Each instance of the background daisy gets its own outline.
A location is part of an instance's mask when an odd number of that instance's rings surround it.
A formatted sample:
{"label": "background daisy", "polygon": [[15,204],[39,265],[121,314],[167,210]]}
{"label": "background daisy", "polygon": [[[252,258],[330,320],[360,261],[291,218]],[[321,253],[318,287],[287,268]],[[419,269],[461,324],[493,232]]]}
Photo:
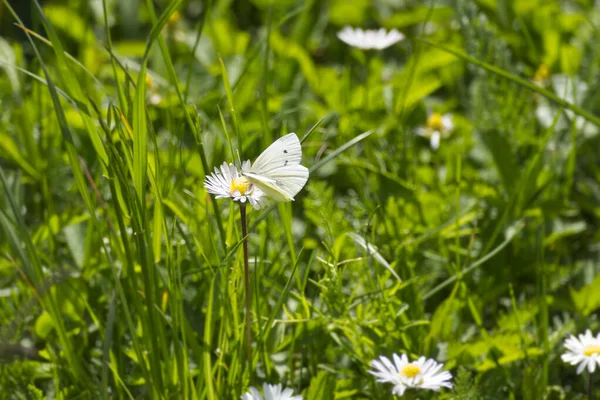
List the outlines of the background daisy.
{"label": "background daisy", "polygon": [[437,150],[439,147],[441,139],[448,136],[454,127],[451,114],[442,114],[434,112],[429,115],[425,125],[417,128],[414,132],[418,135],[426,138],[430,140],[430,145],[432,149]]}
{"label": "background daisy", "polygon": [[423,356],[411,363],[405,353],[400,356],[393,354],[393,363],[388,358],[381,356],[376,360],[371,360],[371,366],[375,369],[367,371],[376,377],[378,382],[384,382],[393,384],[392,393],[401,396],[409,388],[425,389],[438,391],[443,387],[452,388],[451,380],[452,376],[450,372],[446,371],[441,371],[443,364],[439,363],[432,359],[427,359]]}
{"label": "background daisy", "polygon": [[281,384],[274,385],[263,383],[263,390],[264,396],[260,394],[259,390],[254,387],[250,387],[249,391],[242,395],[241,400],[302,400],[302,396],[300,395],[293,396],[293,390],[288,388],[282,388]]}
{"label": "background daisy", "polygon": [[404,35],[395,29],[393,29],[389,32],[382,28],[378,30],[364,30],[347,26],[340,31],[337,35],[340,40],[351,46],[366,50],[376,49],[381,50],[391,46],[396,43],[404,39]]}
{"label": "background daisy", "polygon": [[564,345],[567,351],[561,356],[563,361],[572,365],[578,365],[577,370],[578,374],[587,368],[588,372],[593,373],[600,364],[600,333],[595,338],[589,329],[584,334],[580,334],[576,337],[572,335],[568,338],[566,340]]}

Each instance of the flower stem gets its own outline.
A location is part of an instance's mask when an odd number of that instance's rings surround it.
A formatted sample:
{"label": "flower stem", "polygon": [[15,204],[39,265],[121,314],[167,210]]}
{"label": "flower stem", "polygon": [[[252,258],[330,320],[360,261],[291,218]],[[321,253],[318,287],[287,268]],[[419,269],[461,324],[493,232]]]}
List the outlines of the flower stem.
{"label": "flower stem", "polygon": [[594,400],[595,399],[593,381],[593,375],[592,373],[588,373],[588,397],[590,400]]}
{"label": "flower stem", "polygon": [[248,366],[251,366],[252,361],[251,348],[251,329],[250,290],[250,283],[248,259],[247,231],[246,208],[246,204],[240,204],[240,212],[242,231],[242,239],[244,263],[244,275],[245,297],[246,337],[246,343]]}
{"label": "flower stem", "polygon": [[367,50],[365,56],[365,65],[366,63],[365,70],[364,93],[363,104],[363,108],[368,111],[369,105],[369,68],[371,61],[371,52]]}

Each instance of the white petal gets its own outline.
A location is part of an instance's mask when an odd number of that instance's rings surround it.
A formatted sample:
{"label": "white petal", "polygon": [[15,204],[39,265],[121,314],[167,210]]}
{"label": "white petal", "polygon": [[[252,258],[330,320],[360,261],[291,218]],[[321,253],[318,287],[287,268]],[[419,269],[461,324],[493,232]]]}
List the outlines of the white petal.
{"label": "white petal", "polygon": [[392,394],[399,395],[397,396],[402,396],[404,393],[407,387],[402,384],[398,384],[393,387]]}
{"label": "white petal", "polygon": [[398,355],[394,353],[393,358],[395,366],[395,370],[394,371],[398,373],[405,365],[409,363],[408,359],[405,353],[399,356]]}
{"label": "white petal", "polygon": [[584,370],[586,366],[586,362],[585,361],[581,363],[578,367],[576,371],[577,374],[579,374]]}
{"label": "white petal", "polygon": [[442,116],[442,126],[445,131],[451,131],[454,127],[454,125],[452,121],[452,114],[446,114]]}
{"label": "white petal", "polygon": [[242,395],[241,400],[263,400],[262,396],[261,396],[259,391],[254,387],[250,387],[250,392],[247,392]]}
{"label": "white petal", "polygon": [[430,139],[430,143],[431,147],[433,150],[437,150],[438,149],[440,144],[440,140],[441,136],[439,131],[434,131]]}
{"label": "white petal", "polygon": [[587,365],[589,373],[593,373],[595,371],[596,367],[596,363],[592,360],[591,359],[587,361],[588,365]]}
{"label": "white petal", "polygon": [[242,171],[246,171],[250,169],[251,167],[251,161],[249,160],[247,160],[242,163]]}
{"label": "white petal", "polygon": [[546,104],[542,104],[536,108],[535,113],[539,123],[542,127],[547,128],[551,126],[555,116],[555,112],[550,106]]}
{"label": "white petal", "polygon": [[378,30],[368,30],[364,31],[359,28],[353,29],[348,26],[342,29],[337,35],[339,39],[348,44],[355,47],[367,50],[370,49],[376,49],[380,50],[388,47],[396,43],[405,37],[395,29],[389,32],[382,28]]}

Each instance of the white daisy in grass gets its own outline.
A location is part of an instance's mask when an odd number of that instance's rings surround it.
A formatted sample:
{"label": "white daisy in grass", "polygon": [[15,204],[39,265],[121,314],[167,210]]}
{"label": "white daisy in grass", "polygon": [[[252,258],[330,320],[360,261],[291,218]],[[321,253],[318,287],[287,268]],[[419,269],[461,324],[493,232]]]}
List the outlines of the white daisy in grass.
{"label": "white daisy in grass", "polygon": [[391,46],[396,43],[404,39],[404,35],[395,29],[388,32],[383,28],[376,30],[363,30],[359,28],[354,28],[347,26],[337,33],[338,38],[347,44],[364,50],[370,50],[372,49],[381,50]]}
{"label": "white daisy in grass", "polygon": [[216,167],[213,174],[207,177],[204,184],[210,193],[217,195],[216,198],[224,198],[229,197],[244,204],[247,200],[256,210],[267,204],[266,196],[276,201],[293,201],[295,196],[305,185],[309,176],[309,169],[301,165],[302,153],[301,143],[296,133],[290,133],[279,138],[260,154],[252,165],[249,160],[244,162],[240,171],[232,164],[224,163],[219,171]]}
{"label": "white daisy in grass", "polygon": [[260,394],[259,390],[254,387],[250,387],[250,391],[245,393],[241,396],[241,400],[301,400],[303,399],[301,395],[293,396],[293,390],[288,388],[283,388],[281,384],[271,385],[263,382],[263,392],[264,396]]}
{"label": "white daisy in grass", "polygon": [[451,132],[454,127],[451,114],[442,114],[434,112],[429,115],[425,125],[417,128],[414,132],[418,135],[426,138],[430,140],[431,149],[437,150],[439,146],[442,137],[447,137]]}
{"label": "white daisy in grass", "polygon": [[372,360],[371,365],[374,370],[367,371],[376,377],[378,382],[388,382],[394,385],[392,389],[392,394],[402,396],[407,389],[412,388],[425,389],[438,391],[443,387],[452,388],[451,380],[452,376],[450,372],[446,371],[441,371],[443,364],[439,363],[432,359],[427,359],[423,356],[411,363],[405,353],[400,356],[393,354],[393,362],[384,356],[380,356],[378,360]]}
{"label": "white daisy in grass", "polygon": [[576,337],[572,335],[568,338],[566,340],[564,345],[567,350],[561,357],[563,361],[572,365],[578,365],[577,372],[579,374],[587,367],[588,373],[592,373],[596,370],[596,366],[600,367],[600,333],[595,338],[589,329],[584,334],[580,334]]}
{"label": "white daisy in grass", "polygon": [[249,160],[242,163],[242,169],[240,172],[234,164],[224,162],[219,169],[215,168],[213,173],[205,178],[204,185],[209,193],[216,195],[215,198],[229,198],[242,203],[248,203],[258,210],[262,208],[268,203],[264,193],[247,179],[242,173],[250,169],[251,163]]}

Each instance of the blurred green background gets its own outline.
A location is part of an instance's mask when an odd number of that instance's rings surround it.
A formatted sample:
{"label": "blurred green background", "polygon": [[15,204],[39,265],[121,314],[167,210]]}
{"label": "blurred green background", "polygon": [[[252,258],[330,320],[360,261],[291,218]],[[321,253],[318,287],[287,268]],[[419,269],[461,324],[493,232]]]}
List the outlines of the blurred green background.
{"label": "blurred green background", "polygon": [[[559,360],[566,334],[599,329],[600,285],[599,271],[600,173],[599,155],[600,4],[593,1],[480,0],[432,1],[388,0],[228,1],[4,0],[0,1],[0,390],[10,399],[236,399],[252,385],[280,382],[311,399],[389,399],[391,386],[377,383],[368,372],[370,359],[396,352],[435,358],[454,374],[455,389],[439,393],[411,392],[412,398],[501,399],[582,399],[598,393],[593,379]],[[253,360],[245,360],[241,238],[237,204],[209,197],[203,186],[204,177],[224,161],[253,159],[275,139],[288,132],[311,133],[303,144],[303,162],[312,172],[307,185],[294,201],[249,214],[252,293]],[[406,38],[381,52],[351,48],[335,35],[345,26],[398,29]],[[452,119],[453,128],[442,135],[439,148],[433,149],[428,138],[443,114]]]}

